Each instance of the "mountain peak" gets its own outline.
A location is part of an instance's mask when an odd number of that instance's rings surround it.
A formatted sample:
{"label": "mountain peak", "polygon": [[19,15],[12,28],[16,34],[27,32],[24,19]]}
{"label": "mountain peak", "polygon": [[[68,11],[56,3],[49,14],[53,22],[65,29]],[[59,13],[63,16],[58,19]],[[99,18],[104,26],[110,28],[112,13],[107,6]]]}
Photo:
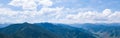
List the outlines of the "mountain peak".
{"label": "mountain peak", "polygon": [[28,22],[24,22],[23,24],[30,24]]}

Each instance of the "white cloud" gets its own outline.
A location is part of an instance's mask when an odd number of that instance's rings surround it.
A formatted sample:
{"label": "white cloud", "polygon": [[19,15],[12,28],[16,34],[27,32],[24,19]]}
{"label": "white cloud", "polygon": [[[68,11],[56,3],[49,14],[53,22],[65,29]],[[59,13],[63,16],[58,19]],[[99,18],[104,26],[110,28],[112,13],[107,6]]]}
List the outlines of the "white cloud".
{"label": "white cloud", "polygon": [[70,14],[65,17],[68,19],[74,19],[74,20],[79,22],[82,23],[120,23],[120,19],[119,21],[120,17],[120,12],[114,12],[112,13],[110,9],[105,9],[105,11],[104,9],[102,13],[92,11],[82,12],[84,13],[79,12],[78,14],[71,14],[73,15]]}
{"label": "white cloud", "polygon": [[107,16],[111,14],[112,13],[110,9],[105,9],[103,12],[102,16]]}
{"label": "white cloud", "polygon": [[53,2],[50,0],[37,0],[37,2],[41,5],[46,7],[47,6],[52,6]]}
{"label": "white cloud", "polygon": [[35,10],[37,6],[37,5],[34,0],[13,0],[8,4],[14,6],[21,7],[25,10]]}
{"label": "white cloud", "polygon": [[22,6],[22,2],[24,1],[18,0],[12,0],[9,4],[9,5],[16,6]]}
{"label": "white cloud", "polygon": [[118,22],[120,22],[120,11],[116,11],[116,12],[108,16],[109,20],[113,22],[113,21]]}
{"label": "white cloud", "polygon": [[[61,10],[63,10],[63,8],[59,7],[54,8],[50,8],[44,7],[46,8],[43,8],[39,11],[28,11],[30,10],[26,11],[28,10],[22,11],[15,11],[8,8],[0,8],[0,18],[1,22],[17,22],[17,23],[22,22],[36,22],[47,21],[53,19],[56,19],[57,15],[60,14]],[[6,10],[7,10],[7,11],[6,12]],[[8,18],[9,18],[9,19],[8,20]],[[47,19],[48,19],[49,20],[47,20]],[[4,20],[5,20],[6,21],[4,21]]]}
{"label": "white cloud", "polygon": [[[18,14],[16,12],[18,11],[13,11],[10,9],[4,8],[0,8],[0,15],[5,15],[12,16]],[[6,10],[7,10],[7,11],[6,12]]]}
{"label": "white cloud", "polygon": [[102,10],[104,11],[102,13],[94,11],[90,11],[82,12],[81,11],[77,13],[73,14],[74,13],[65,13],[71,10],[72,12],[72,10],[75,11],[73,9],[69,9],[69,10],[65,8],[61,7],[51,8],[44,7],[46,8],[43,8],[39,11],[14,11],[8,8],[0,8],[0,23],[12,22],[12,23],[16,22],[14,23],[28,22],[34,23],[35,22],[52,22],[56,23],[54,22],[61,23],[120,23],[120,19],[119,21],[120,17],[120,11],[117,11],[113,12],[109,9]]}
{"label": "white cloud", "polygon": [[[108,9],[106,9],[101,12],[94,11],[90,11],[86,8],[70,9],[72,8],[57,7],[52,8],[48,7],[53,5],[53,2],[50,0],[13,0],[8,4],[10,5],[20,7],[22,7],[23,11],[15,11],[9,8],[0,8],[0,23],[12,22],[13,24],[13,22],[17,23],[24,22],[32,22],[30,23],[39,22],[46,22],[44,21],[48,22],[52,22],[65,23],[113,23],[117,22],[115,23],[120,23],[120,19],[119,21],[120,17],[120,11],[116,11],[112,12],[112,10]],[[37,11],[37,9],[36,11],[38,5],[41,5],[42,7],[41,9]]]}
{"label": "white cloud", "polygon": [[16,7],[21,7],[25,10],[36,10],[38,5],[42,5],[40,6],[45,7],[52,6],[53,2],[50,0],[13,0],[7,5],[18,6]]}

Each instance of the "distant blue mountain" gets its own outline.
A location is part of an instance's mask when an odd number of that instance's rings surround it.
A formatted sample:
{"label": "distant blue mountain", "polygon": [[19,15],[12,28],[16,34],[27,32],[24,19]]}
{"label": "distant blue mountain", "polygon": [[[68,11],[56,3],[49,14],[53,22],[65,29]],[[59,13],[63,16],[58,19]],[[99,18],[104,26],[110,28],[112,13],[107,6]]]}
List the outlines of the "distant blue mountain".
{"label": "distant blue mountain", "polygon": [[11,24],[0,24],[0,28],[3,28],[8,26],[9,25]]}
{"label": "distant blue mountain", "polygon": [[72,23],[73,27],[82,28],[91,32],[97,35],[101,38],[120,38],[120,23],[112,23],[108,24],[104,23],[98,24],[93,24],[87,23],[85,24],[73,24]]}
{"label": "distant blue mountain", "polygon": [[69,26],[65,24],[60,24],[46,23],[39,23],[31,24],[27,23],[23,23],[21,24],[12,24],[4,28],[1,28],[0,31],[0,38],[96,38],[96,36],[92,33],[88,31],[81,28],[77,28]]}

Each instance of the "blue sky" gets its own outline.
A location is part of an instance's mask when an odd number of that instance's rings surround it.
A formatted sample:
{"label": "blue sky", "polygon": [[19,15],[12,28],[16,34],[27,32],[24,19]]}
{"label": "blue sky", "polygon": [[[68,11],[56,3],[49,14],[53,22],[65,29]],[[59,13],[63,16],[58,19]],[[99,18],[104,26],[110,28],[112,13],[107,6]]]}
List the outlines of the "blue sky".
{"label": "blue sky", "polygon": [[66,23],[120,23],[120,7],[119,3],[120,5],[120,0],[0,0],[0,23],[15,23],[28,22],[32,23],[41,22],[51,22]]}
{"label": "blue sky", "polygon": [[[105,9],[111,9],[115,11],[117,10],[118,12],[120,9],[117,8],[120,8],[120,4],[119,6],[120,2],[120,0],[63,0],[65,1],[61,0],[60,1],[60,2],[57,0],[50,0],[54,2],[54,4],[50,7],[56,7],[61,6],[67,8],[75,8],[73,9],[80,8],[92,8],[89,10],[94,10],[95,9],[97,11],[101,11]],[[9,5],[7,4],[9,3],[13,0],[0,0],[0,5],[1,3],[2,7],[8,7],[14,10],[22,10],[22,8],[21,7],[17,7]],[[39,9],[41,6],[38,5]]]}

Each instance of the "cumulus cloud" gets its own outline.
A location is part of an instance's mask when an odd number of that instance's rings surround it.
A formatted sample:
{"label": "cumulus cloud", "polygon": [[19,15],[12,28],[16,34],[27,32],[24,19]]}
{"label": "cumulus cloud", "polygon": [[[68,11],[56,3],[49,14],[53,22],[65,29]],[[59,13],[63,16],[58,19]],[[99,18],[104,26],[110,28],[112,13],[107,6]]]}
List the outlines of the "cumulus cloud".
{"label": "cumulus cloud", "polygon": [[[58,15],[58,13],[59,15],[62,9],[63,11],[63,8],[59,7],[55,7],[57,8],[43,8],[39,11],[28,11],[30,10],[22,11],[15,11],[8,8],[0,8],[0,21],[3,22],[18,22],[16,23],[23,22],[33,22],[31,23],[36,22],[46,21],[59,18]],[[6,10],[7,10],[7,11],[6,12]],[[9,18],[9,19],[8,20],[8,18]]]}
{"label": "cumulus cloud", "polygon": [[7,5],[18,6],[16,7],[21,7],[25,10],[36,10],[38,5],[40,5],[44,7],[52,6],[53,2],[49,0],[13,0]]}
{"label": "cumulus cloud", "polygon": [[68,19],[72,19],[82,23],[119,23],[120,22],[119,18],[120,20],[120,13],[115,11],[116,12],[113,12],[109,9],[105,9],[105,11],[104,9],[102,13],[93,11],[87,11],[82,13],[80,12],[77,14],[70,14],[65,17]]}
{"label": "cumulus cloud", "polygon": [[43,8],[39,11],[14,11],[10,9],[5,8],[1,8],[0,11],[0,21],[3,22],[19,22],[17,23],[22,22],[32,22],[30,23],[39,22],[51,22],[66,23],[119,23],[120,22],[119,18],[120,20],[120,12],[118,11],[113,12],[109,9],[106,9],[102,11],[104,12],[91,11],[81,12],[81,11],[75,14],[69,13],[64,13],[69,11],[67,10],[69,9],[64,10],[66,9],[62,7],[57,7],[55,8]]}
{"label": "cumulus cloud", "polygon": [[45,7],[48,6],[52,6],[53,4],[54,3],[50,0],[36,0],[38,3],[39,4]]}

